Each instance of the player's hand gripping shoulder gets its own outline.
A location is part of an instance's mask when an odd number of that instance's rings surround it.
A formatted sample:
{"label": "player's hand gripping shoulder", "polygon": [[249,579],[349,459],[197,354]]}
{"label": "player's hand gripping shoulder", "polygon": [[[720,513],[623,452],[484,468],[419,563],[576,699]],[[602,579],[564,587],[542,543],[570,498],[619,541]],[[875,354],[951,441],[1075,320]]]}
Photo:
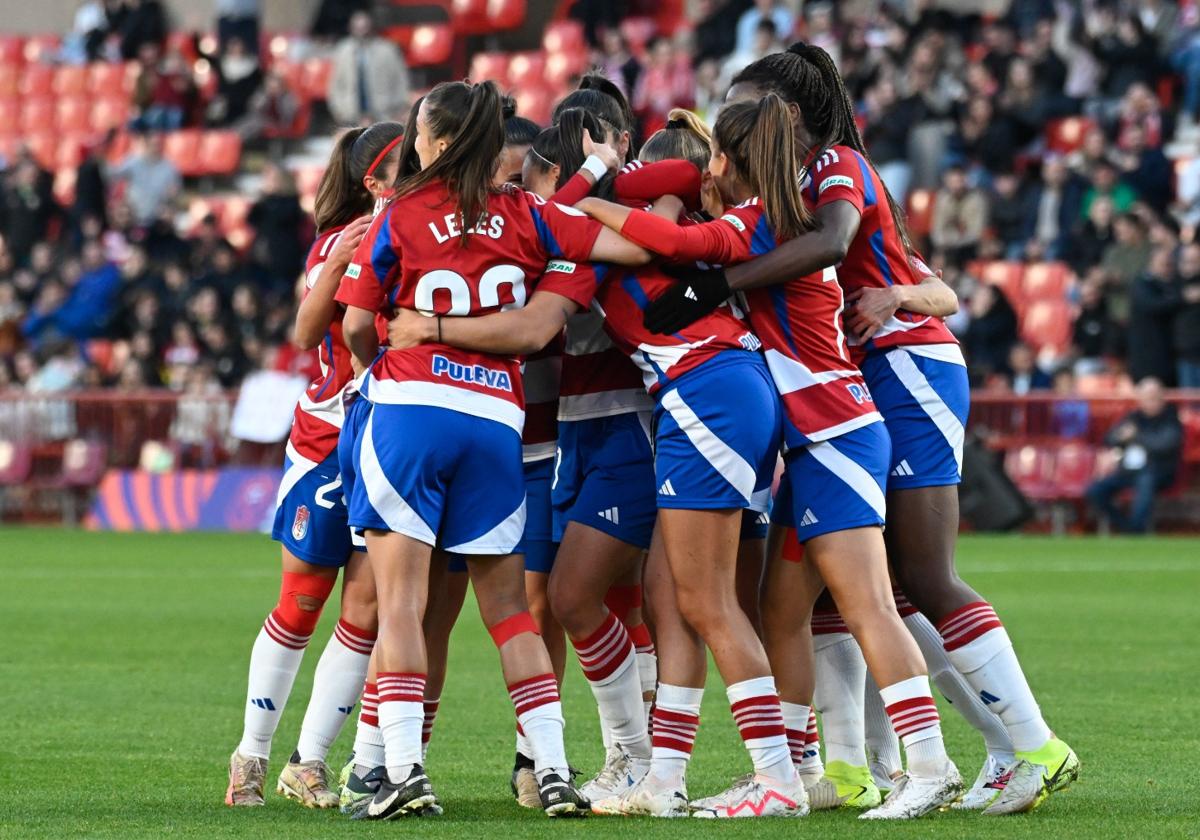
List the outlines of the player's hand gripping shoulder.
{"label": "player's hand gripping shoulder", "polygon": [[896,312],[902,310],[916,314],[944,318],[958,311],[958,300],[954,291],[941,280],[940,273],[936,274],[919,258],[913,256],[909,262],[921,276],[921,281],[915,285],[893,285],[885,288],[861,287],[850,291],[846,296],[846,303],[853,306],[847,310],[846,322],[847,328],[861,343],[870,340]]}
{"label": "player's hand gripping shoulder", "polygon": [[334,247],[321,265],[318,276],[298,307],[294,328],[294,343],[303,350],[313,349],[319,345],[336,313],[335,295],[342,277],[371,222],[371,216],[365,215],[349,223],[341,232]]}
{"label": "player's hand gripping shoulder", "polygon": [[441,318],[427,316],[410,309],[399,309],[389,323],[388,328],[389,346],[394,349],[406,349],[419,345],[438,341],[438,322]]}

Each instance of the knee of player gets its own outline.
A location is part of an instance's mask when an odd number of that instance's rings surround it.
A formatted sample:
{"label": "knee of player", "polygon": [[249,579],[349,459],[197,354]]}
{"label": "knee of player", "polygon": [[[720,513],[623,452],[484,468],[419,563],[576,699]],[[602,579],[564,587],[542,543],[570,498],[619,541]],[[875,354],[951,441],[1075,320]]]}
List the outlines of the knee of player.
{"label": "knee of player", "polygon": [[851,605],[849,609],[841,609],[840,614],[847,628],[856,639],[873,632],[891,628],[902,622],[890,596],[886,599],[864,599]]}
{"label": "knee of player", "polygon": [[310,595],[300,594],[293,594],[293,599],[296,607],[301,611],[312,613],[322,611],[325,602],[324,599]]}

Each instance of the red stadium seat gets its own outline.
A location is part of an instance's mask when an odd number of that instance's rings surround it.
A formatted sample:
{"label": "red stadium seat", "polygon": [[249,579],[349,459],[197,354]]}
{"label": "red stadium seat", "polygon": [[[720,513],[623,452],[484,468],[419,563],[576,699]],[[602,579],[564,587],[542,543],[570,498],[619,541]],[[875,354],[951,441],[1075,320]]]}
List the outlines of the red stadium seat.
{"label": "red stadium seat", "polygon": [[1068,153],[1076,150],[1082,145],[1084,138],[1089,131],[1096,126],[1096,122],[1089,118],[1080,116],[1073,116],[1050,121],[1046,128],[1046,142],[1049,150],[1061,153]]}
{"label": "red stadium seat", "polygon": [[557,52],[549,55],[546,62],[544,73],[545,84],[553,89],[564,89],[570,86],[570,82],[573,77],[581,75],[587,65],[587,55],[583,54]]}
{"label": "red stadium seat", "polygon": [[489,0],[451,0],[449,9],[453,28],[455,32],[463,35],[484,34],[491,31],[488,15]]}
{"label": "red stadium seat", "polygon": [[453,49],[454,39],[453,31],[449,25],[441,24],[420,25],[414,29],[406,56],[410,66],[419,67],[441,65],[449,61]]}
{"label": "red stadium seat", "polygon": [[907,225],[910,232],[921,237],[927,236],[931,230],[936,191],[925,189],[917,189],[910,193],[907,200]]}
{"label": "red stadium seat", "polygon": [[120,129],[115,135],[109,146],[108,152],[106,158],[109,163],[116,164],[125,159],[131,152],[133,145],[133,140],[130,133]]}
{"label": "red stadium seat", "polygon": [[1000,287],[1004,292],[1010,303],[1019,311],[1023,302],[1021,287],[1021,283],[1024,267],[1022,263],[1014,261],[992,261],[972,264],[971,269],[982,280],[987,284]]}
{"label": "red stadium seat", "polygon": [[55,123],[56,109],[54,99],[47,97],[24,99],[22,103],[19,126],[22,133],[31,133],[52,131]]}
{"label": "red stadium seat", "polygon": [[1026,265],[1022,276],[1021,285],[1023,299],[1028,302],[1035,300],[1060,300],[1065,298],[1073,282],[1073,277],[1068,265],[1060,262],[1049,262]]}
{"label": "red stadium seat", "polygon": [[303,89],[308,98],[315,101],[322,101],[326,100],[332,68],[332,60],[325,58],[312,58],[304,62]]}
{"label": "red stadium seat", "polygon": [[90,136],[85,133],[64,134],[60,128],[60,132],[56,135],[58,139],[58,146],[55,157],[55,170],[76,169],[83,161],[87,144]]}
{"label": "red stadium seat", "polygon": [[200,140],[197,158],[198,174],[209,175],[229,175],[235,173],[239,166],[241,151],[241,138],[235,131],[206,131]]}
{"label": "red stadium seat", "polygon": [[87,90],[91,95],[101,97],[123,97],[128,99],[131,93],[136,79],[136,67],[135,63],[97,62],[87,66]]}
{"label": "red stadium seat", "polygon": [[175,164],[183,176],[194,176],[202,173],[199,163],[199,150],[201,138],[201,132],[197,129],[184,129],[168,133],[165,137],[164,146],[164,156]]}
{"label": "red stadium seat", "polygon": [[509,60],[509,55],[501,52],[480,52],[473,55],[468,76],[474,81],[492,80],[496,81],[502,86],[506,85]]}
{"label": "red stadium seat", "polygon": [[38,62],[49,62],[53,60],[61,48],[61,38],[54,34],[44,34],[27,37],[24,47],[24,59],[29,65]]}
{"label": "red stadium seat", "polygon": [[219,214],[219,218],[222,230],[228,232],[246,226],[249,213],[253,203],[250,198],[237,194],[227,196]]}
{"label": "red stadium seat", "polygon": [[0,97],[0,133],[7,134],[16,134],[21,110],[20,100],[14,97]]}
{"label": "red stadium seat", "polygon": [[1054,454],[1053,484],[1057,497],[1064,499],[1078,499],[1082,497],[1092,481],[1095,472],[1096,452],[1094,448],[1087,444],[1075,441],[1063,443]]}
{"label": "red stadium seat", "polygon": [[32,471],[33,461],[33,454],[32,447],[22,442],[5,439],[0,439],[0,486],[11,486],[24,484],[29,478]]}
{"label": "red stadium seat", "polygon": [[92,103],[90,119],[92,129],[99,133],[104,133],[111,129],[118,129],[123,127],[128,123],[131,106],[128,97],[123,95],[118,95],[95,99]]}
{"label": "red stadium seat", "polygon": [[281,58],[274,61],[271,66],[271,71],[277,73],[283,77],[289,90],[300,99],[304,101],[310,98],[304,86],[304,66],[302,62],[293,61]]}
{"label": "red stadium seat", "polygon": [[65,97],[58,100],[56,108],[56,126],[59,131],[65,134],[86,134],[92,130],[92,102],[85,95],[76,97]]}
{"label": "red stadium seat", "polygon": [[19,65],[10,65],[0,64],[0,97],[6,98],[10,97],[14,97],[18,95],[20,86],[21,68]]}
{"label": "red stadium seat", "polygon": [[88,72],[86,67],[65,65],[57,68],[53,78],[53,92],[59,96],[81,96],[87,92]]}
{"label": "red stadium seat", "polygon": [[549,123],[553,104],[555,99],[555,94],[544,87],[540,86],[518,91],[515,96],[519,114],[541,125],[545,125]]}
{"label": "red stadium seat", "polygon": [[1037,300],[1030,302],[1021,320],[1020,331],[1023,340],[1038,351],[1048,348],[1060,353],[1066,350],[1070,343],[1072,333],[1073,309],[1066,300]]}
{"label": "red stadium seat", "polygon": [[74,202],[77,179],[77,168],[60,169],[55,175],[53,185],[53,193],[55,198],[61,205],[69,207]]}
{"label": "red stadium seat", "polygon": [[575,20],[561,20],[550,23],[547,27],[542,40],[543,49],[548,53],[571,52],[586,51],[587,47],[582,24]]}
{"label": "red stadium seat", "polygon": [[102,442],[79,439],[74,439],[67,442],[64,447],[61,473],[58,477],[57,484],[63,487],[91,487],[99,483],[106,469],[106,460],[107,450]]}
{"label": "red stadium seat", "polygon": [[1005,461],[1006,472],[1024,495],[1033,500],[1044,500],[1055,497],[1053,482],[1054,460],[1052,453],[1045,449],[1031,445],[1026,445],[1006,452]]}
{"label": "red stadium seat", "polygon": [[51,172],[57,168],[60,138],[53,130],[43,130],[23,136],[23,143],[29,150],[40,166]]}
{"label": "red stadium seat", "polygon": [[0,39],[0,66],[17,67],[24,63],[24,38],[18,35],[2,35]]}
{"label": "red stadium seat", "polygon": [[21,75],[18,90],[23,97],[48,97],[53,95],[54,68],[50,65],[32,64],[25,68]]}
{"label": "red stadium seat", "polygon": [[[200,57],[195,44],[195,33],[190,31],[175,31],[168,34],[167,38],[166,51],[177,51],[190,63],[194,62]],[[215,52],[218,47],[214,38],[210,44],[205,44],[206,48],[211,47],[208,52]],[[253,48],[255,46],[251,44],[247,47]]]}
{"label": "red stadium seat", "polygon": [[487,0],[487,23],[491,31],[501,31],[515,29],[524,23],[526,15],[526,0]]}
{"label": "red stadium seat", "polygon": [[544,54],[538,51],[529,51],[514,54],[509,63],[507,81],[509,86],[515,89],[526,89],[544,85],[543,78],[546,66],[546,58]]}

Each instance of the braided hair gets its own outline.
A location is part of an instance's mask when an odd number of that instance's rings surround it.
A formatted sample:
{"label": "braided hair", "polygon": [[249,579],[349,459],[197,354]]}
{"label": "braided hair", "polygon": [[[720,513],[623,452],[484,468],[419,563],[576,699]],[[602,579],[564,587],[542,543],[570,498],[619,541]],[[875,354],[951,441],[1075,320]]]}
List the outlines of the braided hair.
{"label": "braided hair", "polygon": [[[764,92],[775,93],[785,100],[799,107],[806,127],[816,137],[821,148],[833,145],[844,145],[858,152],[874,171],[875,167],[868,154],[855,120],[853,102],[830,55],[819,46],[798,42],[791,45],[786,52],[770,54],[748,65],[733,78],[732,84],[749,84]],[[885,186],[883,190],[898,234],[906,251],[911,254],[912,248],[903,213]]]}

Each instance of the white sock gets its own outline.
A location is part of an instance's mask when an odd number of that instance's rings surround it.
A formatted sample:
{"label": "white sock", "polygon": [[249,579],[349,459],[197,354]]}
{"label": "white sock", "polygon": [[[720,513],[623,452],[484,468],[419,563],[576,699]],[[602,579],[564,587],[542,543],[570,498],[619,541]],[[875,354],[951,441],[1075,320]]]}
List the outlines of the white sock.
{"label": "white sock", "polygon": [[976,602],[963,607],[943,619],[937,626],[949,659],[979,697],[1003,722],[1016,752],[1027,752],[1039,749],[1053,736],[1043,717],[1022,670],[1008,635],[991,606],[985,602]]}
{"label": "white sock", "polygon": [[643,709],[645,717],[649,721],[655,698],[657,684],[658,662],[655,649],[652,645],[648,650],[636,649],[637,667],[643,702]]}
{"label": "white sock", "polygon": [[866,665],[859,645],[849,633],[814,634],[815,676],[814,706],[820,715],[826,762],[841,761],[855,767],[866,767],[863,699],[865,687]]}
{"label": "white sock", "polygon": [[916,612],[902,618],[918,645],[925,660],[931,680],[960,715],[983,737],[988,753],[1001,760],[1005,767],[1012,767],[1014,760],[1012,743],[1002,721],[988,709],[957,671],[949,659],[942,644],[942,639],[933,625],[923,614]]}
{"label": "white sock", "polygon": [[653,714],[651,772],[656,779],[668,786],[679,788],[684,786],[687,767],[691,757],[699,724],[699,717],[704,689],[664,684],[658,684]]}
{"label": "white sock", "polygon": [[425,674],[393,672],[379,672],[376,682],[379,694],[379,721],[385,746],[386,762],[389,779],[395,784],[400,784],[407,780],[414,765],[421,763],[422,745],[422,731],[424,720],[423,698],[425,679]]}
{"label": "white sock", "polygon": [[540,784],[547,773],[556,772],[561,775],[568,772],[563,733],[565,725],[556,681],[553,674],[545,674],[508,685],[518,721],[531,750],[535,773]]}
{"label": "white sock", "polygon": [[825,773],[820,753],[820,746],[815,717],[810,706],[785,702],[780,702],[791,756],[798,773],[803,777],[812,778],[819,778]]}
{"label": "white sock", "polygon": [[870,760],[881,767],[888,776],[894,777],[903,770],[899,741],[892,726],[883,704],[879,689],[872,676],[868,672],[864,694],[865,743]]}
{"label": "white sock", "polygon": [[949,759],[945,751],[940,726],[940,718],[929,685],[928,676],[918,675],[880,689],[880,695],[893,728],[904,744],[909,774],[915,777],[938,777],[945,773],[949,764]]}
{"label": "white sock", "polygon": [[320,658],[315,671],[312,692],[302,725],[298,745],[300,761],[325,760],[329,750],[352,711],[361,693],[375,637],[339,619],[334,632]]}
{"label": "white sock", "polygon": [[378,720],[378,693],[375,683],[366,683],[364,687],[360,712],[353,749],[355,764],[355,771],[361,778],[375,768],[385,764],[385,752],[383,736]]}
{"label": "white sock", "polygon": [[310,637],[296,636],[278,625],[272,613],[267,619],[254,642],[250,660],[243,735],[237,750],[243,754],[265,759],[269,758],[273,736],[289,696]]}
{"label": "white sock", "polygon": [[738,682],[727,686],[727,697],[740,734],[753,762],[756,774],[786,784],[796,781],[796,770],[792,762],[779,698],[773,677],[769,675]]}
{"label": "white sock", "polygon": [[519,722],[516,725],[516,752],[520,753],[524,757],[532,759],[532,748],[528,740],[522,731]]}
{"label": "white sock", "polygon": [[573,641],[583,671],[597,703],[603,729],[609,734],[609,745],[619,747],[635,757],[649,759],[651,749],[642,697],[642,691],[634,647],[623,624],[610,612],[597,630],[587,638],[577,643]]}

